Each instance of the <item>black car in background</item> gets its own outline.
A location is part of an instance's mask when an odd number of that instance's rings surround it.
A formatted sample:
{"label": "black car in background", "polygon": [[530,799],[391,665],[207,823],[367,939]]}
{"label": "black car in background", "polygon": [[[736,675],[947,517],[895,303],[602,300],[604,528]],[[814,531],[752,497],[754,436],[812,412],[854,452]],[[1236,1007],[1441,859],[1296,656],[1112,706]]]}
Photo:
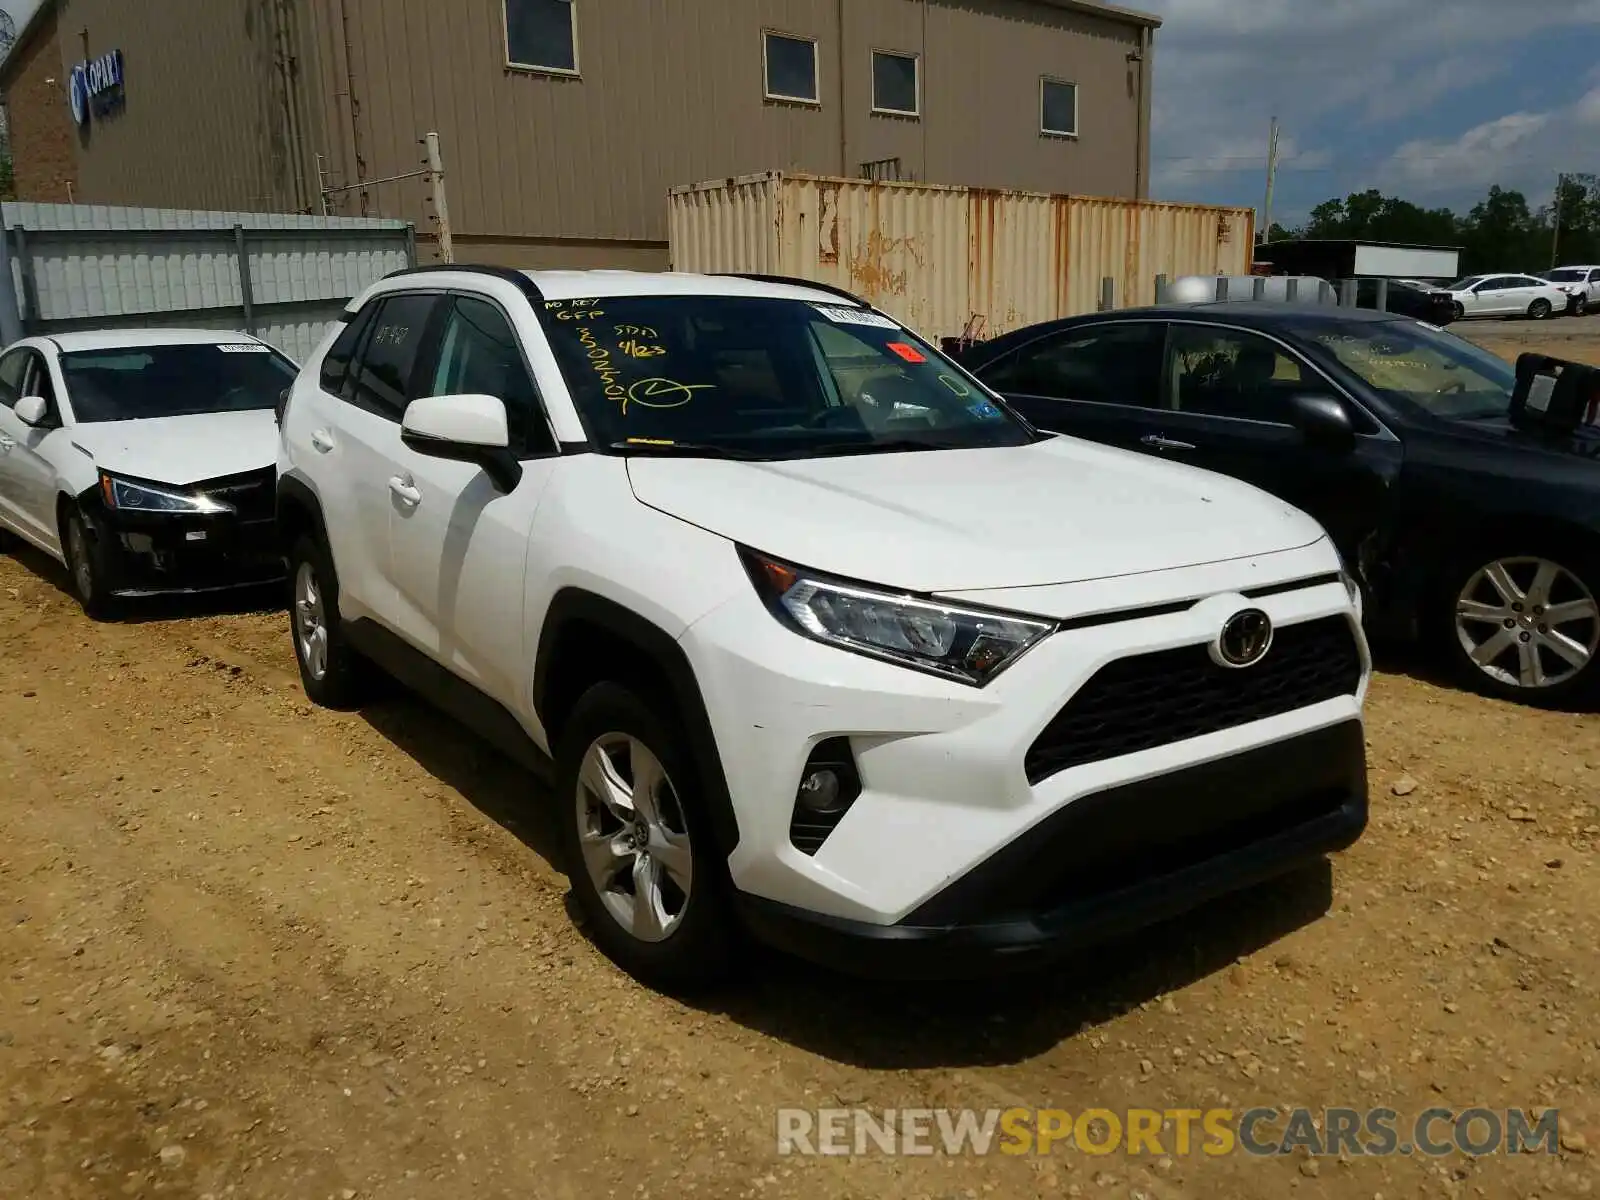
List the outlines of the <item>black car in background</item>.
{"label": "black car in background", "polygon": [[1363,586],[1369,629],[1426,638],[1444,648],[1463,682],[1492,694],[1560,707],[1600,696],[1600,465],[1600,430],[1585,428],[1558,435],[1524,428],[1509,417],[1516,374],[1510,365],[1454,335],[1396,315],[1360,309],[1244,302],[1122,310],[1032,326],[968,348],[960,358],[1037,426],[1243,478],[1319,518]]}
{"label": "black car in background", "polygon": [[[1385,311],[1443,327],[1455,320],[1454,300],[1448,293],[1422,289],[1403,282],[1390,280],[1387,287]],[[1356,302],[1359,307],[1374,309],[1378,307],[1379,280],[1367,278],[1358,280]]]}

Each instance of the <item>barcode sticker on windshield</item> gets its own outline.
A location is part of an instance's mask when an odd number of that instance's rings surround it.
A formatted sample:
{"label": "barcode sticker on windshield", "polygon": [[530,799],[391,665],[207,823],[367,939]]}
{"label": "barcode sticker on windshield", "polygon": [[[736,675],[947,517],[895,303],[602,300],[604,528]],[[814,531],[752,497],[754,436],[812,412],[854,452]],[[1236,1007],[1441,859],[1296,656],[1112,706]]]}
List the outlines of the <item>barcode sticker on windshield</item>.
{"label": "barcode sticker on windshield", "polygon": [[894,321],[877,313],[864,309],[818,305],[814,305],[815,310],[837,324],[857,325],[896,330],[900,328]]}
{"label": "barcode sticker on windshield", "polygon": [[238,343],[234,344],[217,344],[217,349],[223,353],[271,353],[271,348],[265,344],[257,343]]}

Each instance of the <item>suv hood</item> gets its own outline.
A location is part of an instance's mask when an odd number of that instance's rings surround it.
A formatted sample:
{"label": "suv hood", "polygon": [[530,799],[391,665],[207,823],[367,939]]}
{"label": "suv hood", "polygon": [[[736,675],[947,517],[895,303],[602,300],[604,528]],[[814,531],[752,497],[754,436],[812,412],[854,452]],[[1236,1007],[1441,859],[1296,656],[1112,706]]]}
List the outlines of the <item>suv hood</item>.
{"label": "suv hood", "polygon": [[72,443],[89,454],[102,470],[155,482],[182,485],[234,475],[276,465],[278,433],[273,409],[265,409],[139,420],[77,424],[70,431]]}
{"label": "suv hood", "polygon": [[1325,536],[1315,520],[1275,498],[1231,478],[1065,437],[1020,447],[899,453],[768,462],[636,457],[627,460],[631,485],[640,502],[729,539],[816,570],[919,592],[983,590],[1075,582],[1182,567],[1300,548]]}

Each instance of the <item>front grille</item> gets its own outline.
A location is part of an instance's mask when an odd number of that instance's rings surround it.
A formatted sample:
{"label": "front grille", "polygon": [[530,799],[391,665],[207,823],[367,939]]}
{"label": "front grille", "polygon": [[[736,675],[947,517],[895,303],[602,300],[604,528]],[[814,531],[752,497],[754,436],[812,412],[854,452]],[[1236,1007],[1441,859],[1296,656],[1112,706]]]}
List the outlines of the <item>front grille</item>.
{"label": "front grille", "polygon": [[1092,676],[1037,738],[1025,757],[1026,774],[1032,784],[1068,768],[1154,748],[1292,711],[1336,697],[1354,694],[1359,685],[1361,665],[1357,641],[1346,618],[1333,617],[1277,628],[1269,655],[1253,667],[1233,670],[1216,665],[1203,644],[1116,660]]}
{"label": "front grille", "polygon": [[236,512],[239,520],[245,522],[272,520],[275,514],[276,468],[269,467],[256,471],[210,480],[195,486],[195,490],[231,506]]}

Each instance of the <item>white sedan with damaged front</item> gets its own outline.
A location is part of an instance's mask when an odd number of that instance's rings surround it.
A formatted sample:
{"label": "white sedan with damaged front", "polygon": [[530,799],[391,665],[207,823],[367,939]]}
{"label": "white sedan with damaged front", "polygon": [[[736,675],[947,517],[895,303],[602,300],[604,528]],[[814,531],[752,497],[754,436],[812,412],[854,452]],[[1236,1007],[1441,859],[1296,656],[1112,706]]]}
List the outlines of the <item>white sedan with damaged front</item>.
{"label": "white sedan with damaged front", "polygon": [[92,615],[107,615],[119,598],[160,593],[207,591],[272,582],[282,577],[283,565],[274,537],[276,404],[295,376],[296,364],[268,344],[247,335],[219,331],[127,330],[28,337],[0,354],[0,532],[28,542],[67,565],[75,595]]}

